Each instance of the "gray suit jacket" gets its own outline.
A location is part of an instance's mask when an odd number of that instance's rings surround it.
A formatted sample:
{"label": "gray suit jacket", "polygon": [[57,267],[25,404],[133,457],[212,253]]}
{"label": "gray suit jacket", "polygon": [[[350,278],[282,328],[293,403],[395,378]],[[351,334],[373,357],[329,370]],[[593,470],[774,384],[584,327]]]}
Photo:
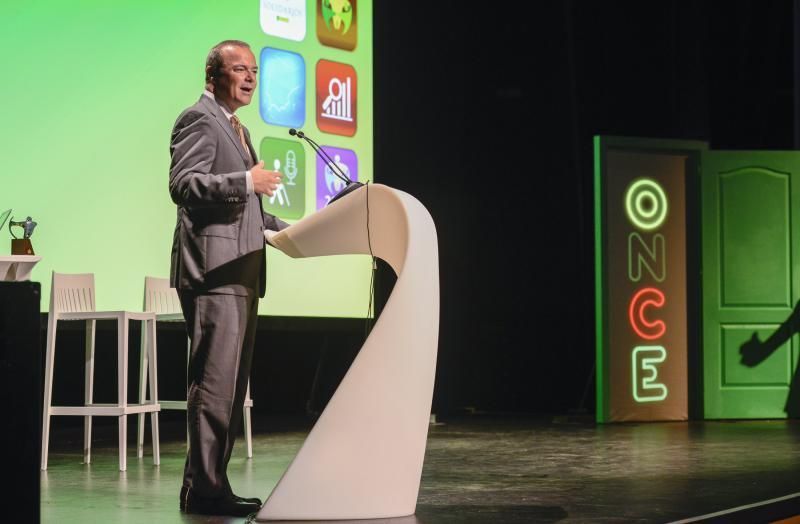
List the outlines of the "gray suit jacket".
{"label": "gray suit jacket", "polygon": [[249,138],[249,132],[245,129],[249,152],[245,150],[218,104],[205,95],[179,116],[173,129],[170,148],[171,158],[169,188],[171,197],[178,207],[172,250],[170,276],[172,286],[176,289],[242,295],[255,291],[263,298],[266,284],[265,270],[266,266],[264,229],[280,230],[289,227],[286,223],[262,211],[261,195],[247,192],[246,171],[254,165],[257,157]]}

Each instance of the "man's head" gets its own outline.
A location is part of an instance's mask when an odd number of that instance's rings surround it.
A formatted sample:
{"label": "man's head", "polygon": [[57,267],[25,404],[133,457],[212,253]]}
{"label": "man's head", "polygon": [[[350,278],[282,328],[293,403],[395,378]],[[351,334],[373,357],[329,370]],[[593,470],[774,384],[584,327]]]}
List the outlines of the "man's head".
{"label": "man's head", "polygon": [[213,47],[208,55],[206,63],[206,88],[214,94],[217,100],[225,105],[231,112],[235,112],[238,108],[249,104],[256,89],[258,68],[255,58],[247,43],[236,40],[226,40]]}

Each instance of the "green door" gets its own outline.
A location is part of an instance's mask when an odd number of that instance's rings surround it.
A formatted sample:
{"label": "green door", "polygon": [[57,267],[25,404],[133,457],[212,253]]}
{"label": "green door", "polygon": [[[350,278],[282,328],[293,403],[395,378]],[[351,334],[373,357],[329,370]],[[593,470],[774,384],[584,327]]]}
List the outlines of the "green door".
{"label": "green door", "polygon": [[[703,366],[704,418],[781,418],[786,416],[785,408],[797,361],[798,335],[779,337],[775,333],[790,334],[795,330],[776,330],[789,318],[800,292],[800,152],[763,152],[703,151],[701,164],[702,176]],[[743,353],[751,356],[743,362]],[[775,344],[764,344],[769,339]]]}

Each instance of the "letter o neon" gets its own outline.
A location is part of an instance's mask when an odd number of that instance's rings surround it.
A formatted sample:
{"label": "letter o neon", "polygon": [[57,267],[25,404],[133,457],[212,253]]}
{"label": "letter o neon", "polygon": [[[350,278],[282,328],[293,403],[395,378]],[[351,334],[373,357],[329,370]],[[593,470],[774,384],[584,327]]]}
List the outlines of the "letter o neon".
{"label": "letter o neon", "polygon": [[[632,182],[625,191],[625,211],[630,222],[639,229],[645,231],[651,231],[660,227],[666,219],[668,210],[668,202],[666,194],[661,186],[654,180],[646,178],[640,178]],[[646,203],[649,199],[652,203],[649,209]]]}

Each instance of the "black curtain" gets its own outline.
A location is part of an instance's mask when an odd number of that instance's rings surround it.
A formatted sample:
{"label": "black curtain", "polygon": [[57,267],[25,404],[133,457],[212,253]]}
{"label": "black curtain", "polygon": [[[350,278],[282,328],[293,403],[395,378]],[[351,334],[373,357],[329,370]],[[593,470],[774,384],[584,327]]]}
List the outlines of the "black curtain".
{"label": "black curtain", "polygon": [[[498,2],[483,6],[447,1],[416,4],[412,13],[396,2],[375,2],[375,180],[412,193],[432,212],[439,233],[442,304],[439,363],[434,409],[440,413],[473,410],[555,413],[594,408],[594,363],[593,134],[708,140],[714,148],[790,149],[794,142],[793,5],[789,0],[772,2],[736,1],[607,2],[552,0],[540,2]],[[392,280],[383,267],[379,289],[384,296]]]}

